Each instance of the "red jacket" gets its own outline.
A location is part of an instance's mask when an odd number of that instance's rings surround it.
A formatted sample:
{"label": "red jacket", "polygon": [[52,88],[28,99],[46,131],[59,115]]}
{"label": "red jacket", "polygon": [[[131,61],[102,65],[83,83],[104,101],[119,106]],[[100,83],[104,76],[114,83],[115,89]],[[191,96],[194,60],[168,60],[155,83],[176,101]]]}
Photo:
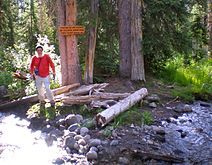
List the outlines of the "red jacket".
{"label": "red jacket", "polygon": [[55,74],[55,67],[53,62],[49,55],[45,54],[41,57],[33,56],[31,61],[30,68],[30,73],[33,74],[34,74],[34,70],[37,68],[39,70],[39,74],[37,74],[41,77],[45,77],[49,75],[50,67],[52,68],[53,74]]}

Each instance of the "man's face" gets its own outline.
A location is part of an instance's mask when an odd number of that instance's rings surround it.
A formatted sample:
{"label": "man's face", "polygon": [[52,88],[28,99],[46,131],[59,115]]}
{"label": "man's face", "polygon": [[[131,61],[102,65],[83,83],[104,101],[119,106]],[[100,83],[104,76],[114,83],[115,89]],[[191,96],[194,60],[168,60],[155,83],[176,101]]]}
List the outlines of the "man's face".
{"label": "man's face", "polygon": [[38,55],[42,55],[42,50],[43,52],[42,48],[39,48],[35,51],[37,51]]}

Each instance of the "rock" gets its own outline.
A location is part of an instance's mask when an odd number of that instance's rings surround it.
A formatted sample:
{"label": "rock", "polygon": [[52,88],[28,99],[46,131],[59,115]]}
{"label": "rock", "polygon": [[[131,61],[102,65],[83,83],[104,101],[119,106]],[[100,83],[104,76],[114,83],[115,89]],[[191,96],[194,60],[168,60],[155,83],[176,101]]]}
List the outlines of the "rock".
{"label": "rock", "polygon": [[60,119],[56,122],[56,126],[60,126],[61,125],[65,126],[65,119]]}
{"label": "rock", "polygon": [[51,163],[59,165],[61,164],[64,164],[65,162],[62,158],[58,158]]}
{"label": "rock", "polygon": [[44,132],[48,133],[54,129],[55,128],[50,125],[47,125],[43,127],[42,132]]}
{"label": "rock", "polygon": [[149,107],[154,108],[158,107],[156,106],[158,105],[154,102],[151,102],[149,105]]}
{"label": "rock", "polygon": [[89,131],[90,130],[86,127],[82,127],[80,130],[80,135],[85,136]]}
{"label": "rock", "polygon": [[155,130],[155,133],[161,135],[165,135],[166,132],[165,131],[163,127],[152,126],[154,132]]}
{"label": "rock", "polygon": [[75,147],[76,140],[72,137],[69,136],[64,139],[64,143],[63,146],[65,147],[69,147],[71,149]]}
{"label": "rock", "polygon": [[129,164],[129,160],[125,157],[119,157],[119,158],[118,162],[123,165],[125,165]]}
{"label": "rock", "polygon": [[63,135],[63,131],[62,131],[58,129],[52,129],[54,130],[50,131],[50,134],[55,135],[57,137],[59,137]]}
{"label": "rock", "polygon": [[90,139],[90,146],[92,146],[90,147],[95,146],[95,147],[101,144],[101,140],[99,139]]}
{"label": "rock", "polygon": [[74,131],[80,127],[78,123],[77,123],[70,125],[68,128],[68,129],[70,132]]}
{"label": "rock", "polygon": [[188,133],[186,132],[182,132],[181,134],[181,138],[182,138],[186,137]]}
{"label": "rock", "polygon": [[112,140],[110,144],[110,146],[114,146],[118,145],[119,141],[117,140]]}
{"label": "rock", "polygon": [[190,105],[186,104],[183,106],[181,105],[175,108],[174,111],[179,113],[183,113],[192,112],[192,107]]}
{"label": "rock", "polygon": [[78,142],[79,145],[85,146],[86,145],[86,141],[83,139],[79,139]]}
{"label": "rock", "polygon": [[97,152],[96,152],[92,150],[93,151],[89,151],[86,155],[87,159],[90,160],[97,159],[98,157]]}
{"label": "rock", "polygon": [[47,145],[48,146],[52,146],[54,139],[54,137],[50,135],[48,135],[45,137],[45,141]]}
{"label": "rock", "polygon": [[93,151],[98,152],[98,148],[97,148],[93,146],[90,148],[90,151]]}
{"label": "rock", "polygon": [[87,142],[89,142],[91,138],[91,136],[87,134],[87,135],[84,136],[84,140]]}
{"label": "rock", "polygon": [[67,126],[68,124],[68,126],[73,124],[78,123],[78,118],[75,116],[77,115],[71,114],[69,115],[65,118],[65,122]]}
{"label": "rock", "polygon": [[78,114],[76,114],[76,119],[77,117],[78,123],[79,123],[83,121],[83,116]]}
{"label": "rock", "polygon": [[77,135],[73,138],[77,141],[84,138],[83,137],[82,135],[81,135]]}
{"label": "rock", "polygon": [[151,95],[146,97],[145,99],[149,101],[150,102],[159,102],[160,100],[159,96],[157,94],[153,94]]}

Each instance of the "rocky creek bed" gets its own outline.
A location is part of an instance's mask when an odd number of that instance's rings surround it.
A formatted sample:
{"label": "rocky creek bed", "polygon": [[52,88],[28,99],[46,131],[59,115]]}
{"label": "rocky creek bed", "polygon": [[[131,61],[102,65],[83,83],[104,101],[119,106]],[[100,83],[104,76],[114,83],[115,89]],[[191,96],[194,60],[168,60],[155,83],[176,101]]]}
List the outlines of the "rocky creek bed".
{"label": "rocky creek bed", "polygon": [[[50,121],[37,118],[26,119],[25,112],[26,107],[16,107],[20,111],[8,111],[0,114],[0,164],[59,164],[136,164],[204,164],[206,165],[212,163],[211,150],[211,142],[212,108],[210,103],[197,101],[191,105],[179,103],[175,103],[165,106],[166,111],[172,111],[169,116],[157,120],[153,125],[149,126],[143,125],[144,126],[131,125],[118,128],[112,130],[112,135],[108,137],[103,136],[103,129],[93,128],[86,127],[92,120],[83,118],[83,116],[76,114],[71,114],[64,116],[60,116]],[[152,111],[157,111],[157,109],[152,109]]]}

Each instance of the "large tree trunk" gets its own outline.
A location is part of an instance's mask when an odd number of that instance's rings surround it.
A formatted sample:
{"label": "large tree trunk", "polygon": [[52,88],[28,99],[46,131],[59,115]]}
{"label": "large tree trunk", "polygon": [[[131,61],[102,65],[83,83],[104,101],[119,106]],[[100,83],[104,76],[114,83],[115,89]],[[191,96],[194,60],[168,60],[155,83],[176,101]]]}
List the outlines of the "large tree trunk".
{"label": "large tree trunk", "polygon": [[125,111],[134,105],[139,101],[145,97],[148,93],[147,89],[145,88],[143,88],[135,92],[126,98],[122,100],[116,104],[96,115],[96,121],[98,126],[104,126],[112,120],[121,113]]}
{"label": "large tree trunk", "polygon": [[211,53],[212,49],[212,0],[208,0],[208,34],[209,38],[208,43],[208,57],[211,58],[212,58],[212,51]]}
{"label": "large tree trunk", "polygon": [[[67,56],[68,80],[68,84],[79,83],[81,83],[82,82],[81,75],[79,59],[77,47],[77,39],[76,35],[70,35],[72,36],[67,36],[66,40]],[[76,0],[67,0],[66,9],[66,24],[67,26],[76,25],[77,7]]]}
{"label": "large tree trunk", "polygon": [[130,5],[131,0],[119,0],[118,3],[118,7],[119,27],[119,43],[120,59],[119,72],[121,77],[130,77],[131,65],[131,42],[130,38],[131,34],[131,28],[130,30],[131,25],[130,20]]}
{"label": "large tree trunk", "polygon": [[[98,20],[98,12],[99,0],[91,0],[91,19],[93,19],[89,21],[91,21],[89,30],[88,47],[88,48],[85,60],[85,69],[84,80],[86,84],[94,83],[93,82],[93,77],[94,59],[95,55],[96,39],[97,28]],[[95,24],[93,23],[95,20]]]}
{"label": "large tree trunk", "polygon": [[[58,32],[59,48],[61,60],[61,80],[62,86],[67,85],[68,85],[68,72],[67,63],[66,46],[66,40],[65,36],[61,35],[62,34]],[[57,0],[57,13],[58,13],[57,15],[58,27],[66,25],[65,24],[65,1],[63,0]]]}
{"label": "large tree trunk", "polygon": [[141,17],[141,1],[139,0],[135,0],[131,1],[131,80],[141,80],[145,81],[144,66],[144,62],[142,52],[142,31],[141,26],[142,22]]}

